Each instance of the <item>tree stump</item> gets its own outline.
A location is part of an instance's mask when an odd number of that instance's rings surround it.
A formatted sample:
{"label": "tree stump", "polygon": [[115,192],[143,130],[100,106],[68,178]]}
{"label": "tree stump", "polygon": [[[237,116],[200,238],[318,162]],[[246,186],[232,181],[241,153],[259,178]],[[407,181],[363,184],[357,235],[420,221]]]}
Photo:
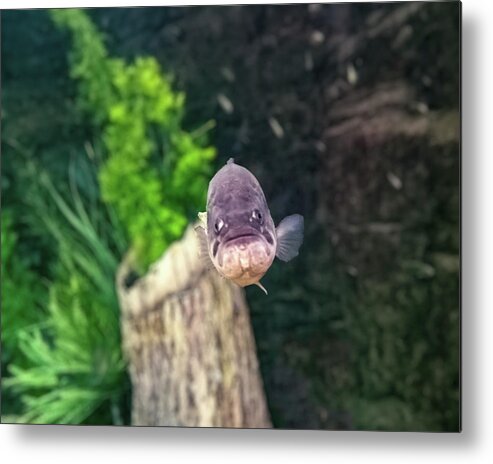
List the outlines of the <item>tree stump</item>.
{"label": "tree stump", "polygon": [[128,288],[126,284],[131,268],[131,259],[124,260],[117,273],[117,287],[122,316],[122,329],[123,349],[128,361],[133,390],[132,425],[263,428],[271,427],[257,359],[255,343],[243,289],[224,279],[214,270],[207,270],[198,255],[198,243],[193,229],[190,225],[181,241],[174,243],[148,273]]}

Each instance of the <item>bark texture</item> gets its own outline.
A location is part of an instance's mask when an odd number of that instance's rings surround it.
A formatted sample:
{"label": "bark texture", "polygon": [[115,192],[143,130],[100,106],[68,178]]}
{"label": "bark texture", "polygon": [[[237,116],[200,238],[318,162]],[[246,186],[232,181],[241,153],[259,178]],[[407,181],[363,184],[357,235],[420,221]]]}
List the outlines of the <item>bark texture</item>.
{"label": "bark texture", "polygon": [[189,227],[182,240],[173,244],[149,272],[130,287],[126,285],[131,267],[128,259],[122,264],[116,277],[122,316],[123,347],[128,360],[133,390],[132,425],[145,425],[264,428],[271,427],[257,359],[255,343],[243,290],[205,267],[198,255],[198,245],[193,228]]}

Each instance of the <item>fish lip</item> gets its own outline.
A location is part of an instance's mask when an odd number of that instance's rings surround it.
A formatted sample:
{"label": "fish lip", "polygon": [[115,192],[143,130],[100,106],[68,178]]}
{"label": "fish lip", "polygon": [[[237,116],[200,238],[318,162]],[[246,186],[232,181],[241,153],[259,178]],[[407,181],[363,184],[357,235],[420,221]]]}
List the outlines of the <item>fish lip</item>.
{"label": "fish lip", "polygon": [[258,238],[263,238],[260,234],[252,232],[243,232],[228,238],[223,242],[225,243],[229,243],[238,239],[243,238],[251,237]]}

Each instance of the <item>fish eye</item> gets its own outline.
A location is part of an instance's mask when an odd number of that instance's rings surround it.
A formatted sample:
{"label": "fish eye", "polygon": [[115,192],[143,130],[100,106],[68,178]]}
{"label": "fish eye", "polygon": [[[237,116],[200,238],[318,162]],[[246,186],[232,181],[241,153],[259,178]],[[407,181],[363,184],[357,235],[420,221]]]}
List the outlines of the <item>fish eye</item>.
{"label": "fish eye", "polygon": [[218,219],[215,224],[214,226],[216,233],[219,233],[223,227],[224,225],[224,221],[222,219]]}
{"label": "fish eye", "polygon": [[263,218],[261,213],[258,209],[254,209],[256,210],[253,210],[252,215],[253,218],[261,222]]}

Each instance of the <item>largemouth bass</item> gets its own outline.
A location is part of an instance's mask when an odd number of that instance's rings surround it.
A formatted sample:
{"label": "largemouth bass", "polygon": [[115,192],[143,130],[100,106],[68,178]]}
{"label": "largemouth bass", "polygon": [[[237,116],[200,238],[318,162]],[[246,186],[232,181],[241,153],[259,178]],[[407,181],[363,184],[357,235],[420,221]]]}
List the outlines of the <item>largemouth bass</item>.
{"label": "largemouth bass", "polygon": [[200,253],[209,268],[214,268],[224,277],[243,287],[254,284],[267,293],[260,280],[268,270],[276,256],[281,260],[286,262],[296,257],[303,240],[304,219],[298,214],[287,216],[275,227],[263,190],[255,176],[247,169],[236,164],[232,158],[219,170],[209,183],[206,212],[199,214],[200,224],[196,228],[200,246]]}

